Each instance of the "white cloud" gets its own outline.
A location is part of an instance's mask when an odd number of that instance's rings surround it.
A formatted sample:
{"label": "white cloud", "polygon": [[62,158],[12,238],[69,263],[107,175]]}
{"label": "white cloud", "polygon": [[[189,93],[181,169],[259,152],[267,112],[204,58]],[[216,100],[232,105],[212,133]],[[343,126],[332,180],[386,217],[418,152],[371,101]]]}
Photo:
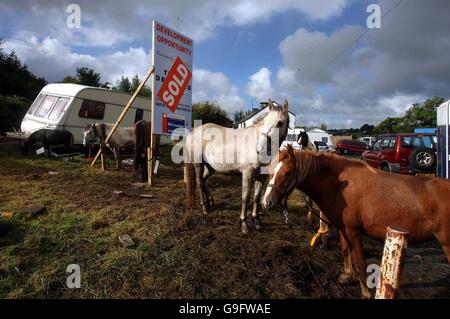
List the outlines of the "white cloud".
{"label": "white cloud", "polygon": [[349,0],[321,1],[299,0],[234,0],[226,1],[214,0],[210,1],[200,0],[175,0],[171,1],[161,0],[128,0],[128,2],[99,0],[95,1],[81,0],[75,2],[81,7],[81,29],[69,29],[66,25],[66,20],[69,15],[66,11],[67,3],[48,0],[40,0],[38,3],[26,0],[16,0],[0,4],[0,20],[7,21],[5,14],[11,17],[16,15],[27,16],[25,25],[20,18],[11,28],[15,32],[20,32],[24,30],[24,25],[37,36],[41,38],[47,36],[57,39],[64,43],[71,43],[78,46],[107,47],[144,39],[151,36],[151,22],[153,18],[169,24],[183,32],[197,41],[202,41],[213,36],[217,27],[222,26],[237,25],[242,26],[261,22],[283,12],[296,11],[303,14],[306,19],[313,20],[325,20],[341,14]]}
{"label": "white cloud", "polygon": [[131,77],[137,73],[142,79],[146,70],[151,64],[151,52],[147,52],[142,48],[130,48],[126,51],[117,51],[113,53],[96,56],[75,53],[69,47],[65,46],[58,40],[53,38],[47,37],[40,41],[35,37],[30,37],[23,40],[13,39],[7,40],[3,45],[6,51],[15,51],[23,62],[27,64],[31,71],[36,74],[43,77],[50,82],[61,81],[66,75],[74,75],[76,68],[86,66],[94,69],[102,75],[102,82],[108,82],[113,83],[123,75]]}
{"label": "white cloud", "polygon": [[[341,127],[345,125],[360,126],[365,123],[376,124],[388,116],[400,116],[414,103],[419,103],[430,97],[437,96],[449,97],[450,75],[450,67],[447,56],[442,53],[450,50],[447,13],[450,8],[450,2],[436,0],[436,5],[430,6],[425,2],[417,0],[411,0],[400,6],[382,21],[382,28],[368,31],[363,38],[359,36],[366,30],[359,26],[345,25],[329,33],[312,31],[301,28],[285,38],[279,45],[282,63],[278,69],[273,87],[289,99],[293,111],[301,116],[307,124],[327,123],[329,127]],[[388,11],[393,5],[391,1],[379,0],[383,12]]]}
{"label": "white cloud", "polygon": [[212,72],[208,70],[200,69],[194,69],[193,76],[193,102],[199,102],[207,100],[215,101],[231,115],[237,110],[244,108],[244,100],[239,96],[237,88],[231,84],[227,76],[220,72]]}
{"label": "white cloud", "polygon": [[260,101],[264,101],[269,98],[273,98],[274,93],[274,89],[272,88],[271,77],[271,72],[268,68],[264,67],[249,77],[249,81],[247,85],[247,94],[252,97],[256,97]]}

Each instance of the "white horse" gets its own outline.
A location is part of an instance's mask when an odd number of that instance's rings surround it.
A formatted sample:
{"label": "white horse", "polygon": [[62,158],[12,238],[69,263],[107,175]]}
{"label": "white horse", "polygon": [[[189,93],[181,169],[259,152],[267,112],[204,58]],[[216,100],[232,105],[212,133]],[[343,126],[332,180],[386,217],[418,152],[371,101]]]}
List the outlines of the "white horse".
{"label": "white horse", "polygon": [[[120,148],[130,147],[134,145],[134,127],[118,127],[114,132],[110,139],[106,145],[113,153],[116,161],[116,168],[119,169],[121,168],[121,164],[119,158],[120,152]],[[102,144],[108,135],[114,125],[106,123],[94,123],[89,125],[84,128],[84,132],[83,145],[85,146],[98,142]]]}
{"label": "white horse", "polygon": [[[204,214],[209,213],[213,200],[206,186],[206,180],[214,171],[224,172],[238,171],[242,173],[242,201],[240,219],[242,233],[247,234],[249,230],[246,220],[246,211],[249,199],[250,191],[254,184],[254,192],[252,217],[257,230],[261,227],[257,212],[263,182],[268,175],[264,176],[260,174],[261,166],[270,164],[270,151],[268,145],[275,146],[274,150],[278,150],[281,142],[286,137],[289,121],[288,104],[286,100],[283,106],[275,105],[270,99],[268,104],[269,112],[255,124],[244,128],[234,129],[228,128],[214,124],[205,124],[192,130],[185,138],[185,163],[190,163],[195,167],[196,183],[199,189],[202,209]],[[188,185],[193,188],[195,184],[188,181]],[[279,141],[274,141],[278,136],[280,136]],[[266,161],[263,156],[268,156]]]}

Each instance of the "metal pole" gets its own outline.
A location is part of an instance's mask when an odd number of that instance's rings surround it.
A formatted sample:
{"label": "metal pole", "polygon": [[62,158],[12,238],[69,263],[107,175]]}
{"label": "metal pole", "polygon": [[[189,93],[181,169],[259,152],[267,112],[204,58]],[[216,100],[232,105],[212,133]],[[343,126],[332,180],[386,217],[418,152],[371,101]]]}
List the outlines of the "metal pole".
{"label": "metal pole", "polygon": [[407,236],[410,234],[406,231],[387,227],[386,237],[380,272],[379,284],[377,288],[375,298],[378,299],[395,299],[397,295],[400,286],[401,274],[403,269],[404,261],[407,245]]}
{"label": "metal pole", "polygon": [[[125,116],[128,110],[147,81],[154,71],[154,66],[150,67],[143,79],[123,110],[119,116],[116,122],[106,138],[104,142],[104,145],[106,145]],[[103,148],[100,148],[91,164],[91,167],[93,167],[103,151]],[[152,94],[153,96],[153,91]]]}

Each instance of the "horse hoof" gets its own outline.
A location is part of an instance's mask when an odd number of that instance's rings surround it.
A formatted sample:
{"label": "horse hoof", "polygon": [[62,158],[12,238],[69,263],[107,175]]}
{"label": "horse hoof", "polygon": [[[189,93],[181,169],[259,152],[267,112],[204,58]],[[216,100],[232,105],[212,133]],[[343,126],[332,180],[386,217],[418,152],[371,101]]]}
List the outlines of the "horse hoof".
{"label": "horse hoof", "polygon": [[243,235],[248,235],[249,231],[249,229],[247,224],[244,220],[241,225],[241,231]]}
{"label": "horse hoof", "polygon": [[344,285],[349,284],[352,278],[352,274],[350,273],[341,273],[338,278],[338,281],[339,283]]}
{"label": "horse hoof", "polygon": [[260,222],[259,218],[255,218],[254,221],[256,231],[257,230],[261,230],[263,228],[262,225],[261,220]]}

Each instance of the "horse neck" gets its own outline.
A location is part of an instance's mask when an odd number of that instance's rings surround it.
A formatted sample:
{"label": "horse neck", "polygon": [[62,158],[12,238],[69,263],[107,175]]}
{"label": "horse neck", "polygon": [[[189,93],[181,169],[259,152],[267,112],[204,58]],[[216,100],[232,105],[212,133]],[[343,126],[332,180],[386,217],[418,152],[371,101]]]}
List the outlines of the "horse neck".
{"label": "horse neck", "polygon": [[[331,157],[324,154],[316,153],[305,153],[307,154],[296,153],[297,158],[297,162],[299,162],[299,157],[304,156],[314,156],[315,163],[298,183],[297,187],[316,202],[322,210],[327,210],[333,206],[333,201],[331,197],[335,194],[335,190],[337,189],[338,177],[343,168],[335,162],[337,161]],[[298,172],[298,177],[305,173]]]}

